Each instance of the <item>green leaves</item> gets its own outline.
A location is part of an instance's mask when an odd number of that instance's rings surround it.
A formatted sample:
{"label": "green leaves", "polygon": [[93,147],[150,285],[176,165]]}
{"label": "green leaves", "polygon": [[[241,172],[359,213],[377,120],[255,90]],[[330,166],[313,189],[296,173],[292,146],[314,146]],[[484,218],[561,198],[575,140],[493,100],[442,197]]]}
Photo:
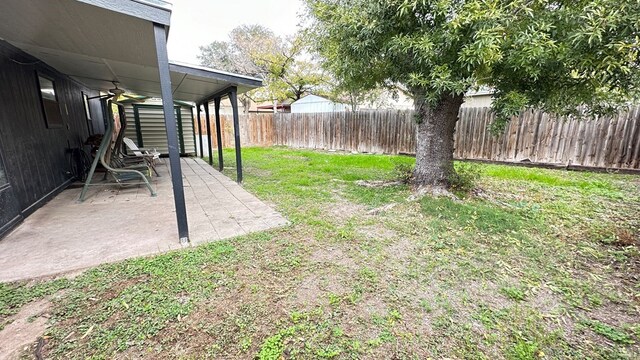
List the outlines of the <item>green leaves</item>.
{"label": "green leaves", "polygon": [[270,30],[260,25],[241,25],[232,30],[227,41],[215,41],[207,46],[200,47],[201,54],[197,57],[203,65],[219,69],[257,77],[263,79],[264,87],[251,91],[247,96],[255,102],[296,100],[307,94],[320,91],[327,81],[325,73],[321,71],[310,61],[304,60],[306,47],[308,42],[303,32],[292,38],[282,38],[276,35]]}
{"label": "green leaves", "polygon": [[366,88],[374,88],[383,84],[396,83],[414,90],[414,95],[436,100],[452,93],[461,94],[478,85],[490,86],[497,91],[496,110],[502,123],[526,106],[539,107],[562,114],[572,113],[580,105],[593,114],[607,111],[639,97],[640,79],[639,48],[640,2],[625,0],[558,1],[536,0],[499,1],[495,0],[376,0],[370,1],[306,0],[312,24],[310,30],[318,51],[324,56],[328,68],[339,78]]}
{"label": "green leaves", "polygon": [[603,323],[597,320],[585,320],[581,323],[587,326],[593,330],[594,332],[607,338],[617,343],[624,344],[632,344],[636,342],[625,332],[616,328]]}
{"label": "green leaves", "polygon": [[493,107],[497,114],[497,119],[491,125],[491,131],[495,133],[499,133],[503,131],[510,118],[519,114],[522,110],[530,101],[525,94],[515,91],[510,91],[505,93],[499,92],[496,95],[494,99]]}

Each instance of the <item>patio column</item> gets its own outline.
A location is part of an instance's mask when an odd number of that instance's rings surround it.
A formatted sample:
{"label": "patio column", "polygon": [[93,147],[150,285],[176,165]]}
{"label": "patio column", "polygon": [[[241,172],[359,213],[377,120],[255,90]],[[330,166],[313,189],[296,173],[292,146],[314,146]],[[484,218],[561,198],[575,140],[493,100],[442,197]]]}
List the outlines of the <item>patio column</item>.
{"label": "patio column", "polygon": [[167,32],[165,26],[160,24],[154,23],[154,31],[159,73],[164,116],[167,135],[171,174],[178,229],[179,239],[181,244],[189,244],[189,233],[181,167],[181,162],[179,150],[177,127],[173,99],[168,57],[167,48]]}
{"label": "patio column", "polygon": [[219,171],[223,172],[224,166],[223,156],[222,141],[222,133],[221,128],[220,113],[221,97],[216,97],[214,100],[215,122],[216,126],[217,138],[217,147],[219,162]]}
{"label": "patio column", "polygon": [[243,179],[241,150],[240,137],[239,118],[237,98],[237,88],[232,86],[229,96],[233,112],[234,133],[235,139],[236,166],[237,172],[237,182],[242,183]]}
{"label": "patio column", "polygon": [[201,104],[197,104],[197,113],[198,129],[199,139],[198,139],[200,154],[200,158],[203,158],[204,154],[203,152],[202,133],[201,114]]}
{"label": "patio column", "polygon": [[209,163],[212,167],[213,166],[213,162],[212,143],[212,138],[210,120],[209,102],[205,102],[204,104],[207,134],[207,139],[209,158]]}

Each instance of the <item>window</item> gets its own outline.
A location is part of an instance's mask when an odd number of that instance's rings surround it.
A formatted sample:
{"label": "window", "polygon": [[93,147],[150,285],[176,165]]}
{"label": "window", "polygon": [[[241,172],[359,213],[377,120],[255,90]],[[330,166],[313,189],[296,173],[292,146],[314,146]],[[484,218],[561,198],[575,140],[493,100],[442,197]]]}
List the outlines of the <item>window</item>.
{"label": "window", "polygon": [[0,156],[0,188],[2,188],[9,183],[5,173],[3,165],[2,159]]}
{"label": "window", "polygon": [[83,99],[86,116],[87,120],[91,120],[92,119],[89,104],[89,99],[87,95],[83,93]]}
{"label": "window", "polygon": [[58,102],[54,81],[46,77],[39,74],[38,77],[41,101],[45,120],[48,128],[58,128],[62,127],[63,123]]}
{"label": "window", "polygon": [[90,106],[89,105],[89,99],[88,95],[83,92],[82,94],[84,107],[85,111],[89,135],[93,135],[94,133],[93,124]]}

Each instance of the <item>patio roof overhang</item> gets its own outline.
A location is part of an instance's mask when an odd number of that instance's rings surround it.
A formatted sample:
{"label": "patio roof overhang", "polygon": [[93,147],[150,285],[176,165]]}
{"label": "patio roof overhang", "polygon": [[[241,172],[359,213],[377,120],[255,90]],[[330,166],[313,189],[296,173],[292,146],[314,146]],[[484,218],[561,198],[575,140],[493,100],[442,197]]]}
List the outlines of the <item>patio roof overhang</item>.
{"label": "patio roof overhang", "polygon": [[[10,10],[0,12],[0,37],[17,47],[90,88],[100,90],[113,88],[113,81],[117,81],[121,89],[140,95],[157,97],[161,95],[154,30],[154,24],[164,26],[168,31],[171,9],[168,3],[156,0],[9,0],[3,0],[1,7]],[[235,86],[239,94],[263,85],[260,79],[239,75],[202,67],[170,62],[170,74],[173,98],[177,100],[199,102],[231,86]]]}

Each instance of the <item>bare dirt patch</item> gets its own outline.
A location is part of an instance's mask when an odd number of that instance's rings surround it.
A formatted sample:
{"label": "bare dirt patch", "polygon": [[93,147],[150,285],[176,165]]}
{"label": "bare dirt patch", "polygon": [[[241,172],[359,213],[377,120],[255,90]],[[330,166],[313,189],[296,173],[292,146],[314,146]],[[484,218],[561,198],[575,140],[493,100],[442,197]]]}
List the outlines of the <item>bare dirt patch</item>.
{"label": "bare dirt patch", "polygon": [[340,199],[336,201],[329,205],[326,212],[332,218],[339,222],[343,222],[355,216],[360,215],[366,213],[366,207],[362,205],[352,203],[348,201]]}
{"label": "bare dirt patch", "polygon": [[380,297],[374,296],[364,298],[360,304],[360,307],[364,315],[371,316],[380,315],[385,315],[389,310],[387,305]]}
{"label": "bare dirt patch", "polygon": [[381,214],[389,211],[396,207],[398,205],[395,203],[391,203],[371,210],[367,212],[367,215],[379,215]]}
{"label": "bare dirt patch", "polygon": [[397,235],[396,231],[387,228],[381,225],[377,224],[375,225],[358,227],[357,231],[369,239],[389,239],[394,237]]}
{"label": "bare dirt patch", "polygon": [[379,331],[369,326],[363,326],[363,324],[368,324],[373,316],[377,316],[381,317],[387,314],[389,308],[383,299],[379,296],[372,294],[365,294],[363,298],[354,306],[346,307],[342,309],[342,317],[344,320],[343,324],[345,333],[352,337],[364,339],[370,339],[376,337]]}
{"label": "bare dirt patch", "polygon": [[15,315],[12,317],[12,321],[0,332],[0,360],[18,358],[20,354],[28,350],[29,346],[37,341],[40,336],[44,333],[49,315],[48,313],[51,307],[51,303],[49,299],[42,299],[26,305]]}
{"label": "bare dirt patch", "polygon": [[391,258],[398,260],[404,260],[408,258],[415,253],[416,246],[413,242],[406,238],[402,238],[387,247],[386,251]]}
{"label": "bare dirt patch", "polygon": [[[583,322],[595,321],[607,326],[611,326],[617,329],[617,331],[629,334],[631,332],[624,330],[625,326],[638,323],[638,314],[631,314],[623,307],[610,303],[590,311],[580,311],[574,314],[562,316],[558,319],[558,324],[563,330],[568,343],[577,347],[583,344],[587,344],[592,347],[597,348],[622,346],[603,335],[597,333]],[[626,345],[630,354],[635,354],[636,358],[640,352],[640,346],[636,343]]]}
{"label": "bare dirt patch", "polygon": [[369,181],[359,180],[355,182],[356,185],[365,187],[370,188],[382,188],[394,186],[399,186],[405,184],[401,181],[381,181],[383,180],[376,181]]}
{"label": "bare dirt patch", "polygon": [[310,256],[310,260],[322,264],[326,264],[337,265],[349,269],[353,269],[357,268],[357,265],[351,257],[350,257],[341,250],[336,248],[327,247],[314,251]]}
{"label": "bare dirt patch", "polygon": [[636,313],[630,313],[627,307],[625,307],[611,303],[609,303],[587,313],[587,316],[594,320],[597,320],[604,323],[618,327],[623,327],[626,325],[638,323],[640,314]]}
{"label": "bare dirt patch", "polygon": [[532,293],[527,296],[527,303],[544,315],[556,314],[560,312],[562,306],[561,301],[558,295],[553,293],[549,288],[545,287],[536,288]]}
{"label": "bare dirt patch", "polygon": [[331,276],[323,277],[315,275],[311,275],[303,280],[295,290],[295,303],[299,305],[313,306],[322,304],[326,305],[329,293],[340,295],[344,294],[346,290],[339,280],[339,278],[335,276]]}
{"label": "bare dirt patch", "polygon": [[[494,309],[498,310],[503,309],[511,305],[512,302],[500,293],[499,287],[493,282],[488,280],[482,281],[468,281],[459,288],[464,289],[470,298],[480,300],[479,302],[487,305]],[[464,304],[456,304],[462,309]]]}
{"label": "bare dirt patch", "polygon": [[456,195],[452,193],[447,189],[442,187],[432,186],[420,186],[422,187],[415,188],[412,195],[409,196],[408,201],[418,201],[427,196],[431,196],[437,198],[441,197],[445,197],[450,199],[454,201],[461,201]]}

